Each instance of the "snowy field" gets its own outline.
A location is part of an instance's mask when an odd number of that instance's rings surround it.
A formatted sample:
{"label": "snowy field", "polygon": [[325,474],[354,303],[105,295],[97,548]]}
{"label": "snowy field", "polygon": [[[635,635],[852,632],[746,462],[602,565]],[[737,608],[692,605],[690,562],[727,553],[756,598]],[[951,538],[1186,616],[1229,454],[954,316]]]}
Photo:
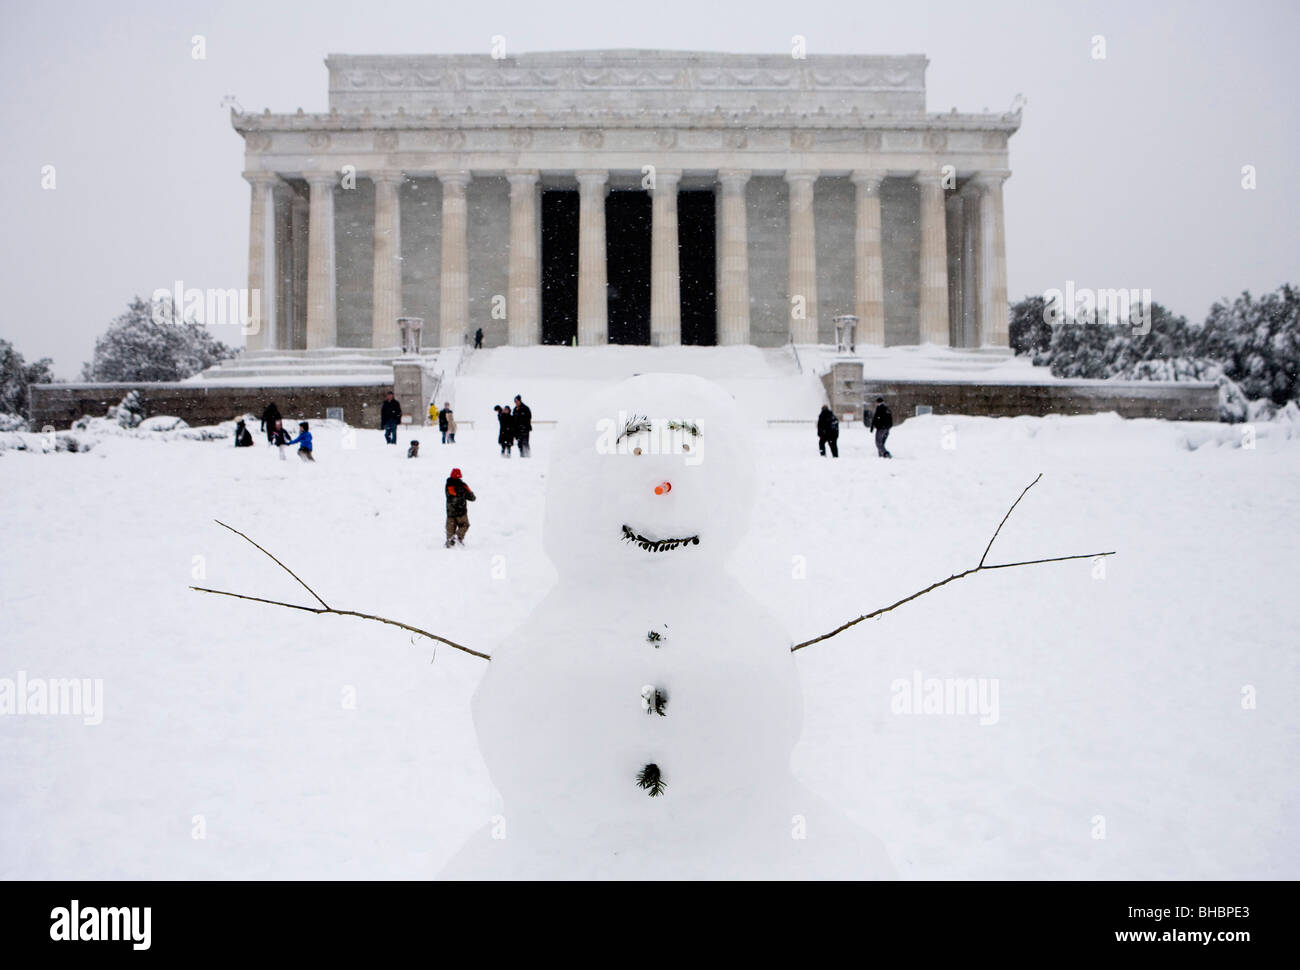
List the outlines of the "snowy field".
{"label": "snowy field", "polygon": [[[1089,560],[998,571],[968,578],[797,655],[807,710],[795,773],[884,841],[905,878],[1300,879],[1296,536],[1300,535],[1300,436],[1283,425],[1258,426],[1255,448],[1242,448],[1240,428],[1092,418],[918,418],[894,430],[891,462],[877,460],[862,427],[845,428],[839,461],[819,460],[810,427],[761,432],[758,514],[732,569],[800,641],[975,563],[1009,504],[1040,471],[1045,475],[1004,529],[990,562],[1117,549],[1098,579]],[[389,615],[486,651],[514,631],[557,578],[540,547],[549,429],[535,432],[533,460],[500,460],[488,419],[450,448],[422,430],[424,456],[414,462],[367,429],[345,450],[340,428],[319,431],[315,466],[214,442],[107,438],[86,454],[0,453],[1,678],[103,678],[103,723],[88,727],[77,716],[0,716],[0,878],[429,878],[500,806],[477,750],[468,705],[484,662],[389,627],[190,592],[191,583],[309,604],[291,578],[213,519],[246,530],[336,606]],[[898,680],[977,677],[997,687],[996,716],[895,713]],[[466,550],[443,550],[441,482],[454,463],[477,493]]]}

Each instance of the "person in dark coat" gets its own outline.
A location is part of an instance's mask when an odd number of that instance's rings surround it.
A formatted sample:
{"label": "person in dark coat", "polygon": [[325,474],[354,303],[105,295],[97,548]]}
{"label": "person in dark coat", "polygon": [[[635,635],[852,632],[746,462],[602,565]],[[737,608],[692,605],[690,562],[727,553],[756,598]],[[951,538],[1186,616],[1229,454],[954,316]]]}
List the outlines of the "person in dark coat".
{"label": "person in dark coat", "polygon": [[395,397],[393,391],[388,391],[385,396],[385,400],[381,406],[381,425],[384,431],[384,437],[387,444],[393,445],[397,444],[397,427],[401,420],[402,411],[401,406]]}
{"label": "person in dark coat", "polygon": [[291,436],[287,429],[283,428],[281,419],[277,419],[273,422],[270,443],[278,448],[279,452],[279,456],[281,460],[286,460],[287,456],[286,448],[291,442]]}
{"label": "person in dark coat", "polygon": [[886,458],[892,457],[885,444],[893,423],[892,413],[881,397],[877,397],[875,409],[871,414],[870,420],[866,421],[867,416],[864,410],[864,419],[870,429],[875,430],[875,441],[879,457]]}
{"label": "person in dark coat", "polygon": [[483,332],[481,328],[477,328],[474,339],[474,349],[481,349],[483,344]]}
{"label": "person in dark coat", "polygon": [[464,537],[469,527],[469,521],[467,515],[467,501],[476,501],[476,496],[463,480],[461,470],[453,467],[445,485],[446,509],[446,520],[445,529],[446,537],[445,548],[451,548],[457,544],[463,545]]}
{"label": "person in dark coat", "polygon": [[235,431],[235,447],[252,447],[254,443],[251,433],[249,432],[243,419],[238,419]]}
{"label": "person in dark coat", "polygon": [[438,415],[438,421],[441,434],[442,443],[446,444],[448,440],[449,423],[452,413],[448,402],[444,402],[443,408]]}
{"label": "person in dark coat", "polygon": [[510,458],[515,432],[514,419],[509,406],[499,406],[497,413],[499,424],[499,436],[498,440],[502,456]]}
{"label": "person in dark coat", "polygon": [[515,405],[513,413],[514,429],[514,434],[518,447],[520,457],[529,457],[530,451],[529,437],[532,429],[531,420],[531,409],[522,402],[521,396],[516,395],[514,399]]}
{"label": "person in dark coat", "polygon": [[827,404],[823,406],[818,418],[817,425],[819,448],[819,453],[824,457],[828,444],[830,449],[832,457],[838,458],[838,440],[839,428],[838,419]]}
{"label": "person in dark coat", "polygon": [[273,443],[274,433],[276,426],[276,422],[282,420],[282,416],[274,402],[270,402],[264,410],[261,416],[261,430],[266,433],[267,437],[269,443]]}

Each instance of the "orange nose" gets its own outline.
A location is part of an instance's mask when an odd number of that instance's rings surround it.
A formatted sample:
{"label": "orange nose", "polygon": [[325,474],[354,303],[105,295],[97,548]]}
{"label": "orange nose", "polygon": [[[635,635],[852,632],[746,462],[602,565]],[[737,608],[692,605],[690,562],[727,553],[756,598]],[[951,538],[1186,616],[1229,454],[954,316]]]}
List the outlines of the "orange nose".
{"label": "orange nose", "polygon": [[670,491],[672,487],[670,483],[665,481],[656,486],[654,490],[657,495],[665,494]]}

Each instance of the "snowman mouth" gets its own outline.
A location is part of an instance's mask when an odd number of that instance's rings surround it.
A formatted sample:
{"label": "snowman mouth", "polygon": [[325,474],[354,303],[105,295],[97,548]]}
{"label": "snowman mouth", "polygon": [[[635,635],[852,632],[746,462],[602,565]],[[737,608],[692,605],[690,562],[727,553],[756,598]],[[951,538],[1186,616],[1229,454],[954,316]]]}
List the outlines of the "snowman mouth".
{"label": "snowman mouth", "polygon": [[622,527],[622,540],[634,544],[647,551],[659,552],[678,548],[687,545],[699,545],[699,535],[677,538],[655,539],[649,538],[636,532],[625,523]]}

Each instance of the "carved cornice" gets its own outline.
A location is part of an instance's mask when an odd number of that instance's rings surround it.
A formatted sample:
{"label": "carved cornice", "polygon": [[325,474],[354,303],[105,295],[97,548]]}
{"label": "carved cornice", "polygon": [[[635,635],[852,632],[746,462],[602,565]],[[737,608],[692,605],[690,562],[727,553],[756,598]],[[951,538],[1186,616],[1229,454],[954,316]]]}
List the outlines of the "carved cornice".
{"label": "carved cornice", "polygon": [[[483,116],[471,111],[455,113],[322,113],[312,114],[232,113],[232,127],[247,137],[258,133],[255,151],[270,148],[270,133],[300,131],[336,133],[373,130],[377,134],[404,131],[472,130],[502,128],[529,134],[534,129],[617,129],[653,127],[671,148],[679,129],[696,128],[722,129],[742,138],[748,130],[777,129],[806,129],[815,131],[858,130],[869,136],[888,130],[916,130],[928,132],[985,131],[985,149],[1006,148],[1007,137],[1019,129],[1021,114],[903,114],[847,112],[805,113],[761,111],[756,107],[719,118],[715,115],[677,109],[658,112],[605,112],[557,110],[540,115],[536,112],[516,112]],[[674,127],[666,128],[656,122],[666,122]]]}
{"label": "carved cornice", "polygon": [[557,93],[588,90],[839,91],[924,91],[924,74],[928,61],[923,55],[882,56],[862,55],[813,55],[797,59],[788,54],[757,55],[660,51],[595,51],[528,54],[496,60],[487,55],[332,55],[326,59],[333,92],[473,91],[545,91]]}

